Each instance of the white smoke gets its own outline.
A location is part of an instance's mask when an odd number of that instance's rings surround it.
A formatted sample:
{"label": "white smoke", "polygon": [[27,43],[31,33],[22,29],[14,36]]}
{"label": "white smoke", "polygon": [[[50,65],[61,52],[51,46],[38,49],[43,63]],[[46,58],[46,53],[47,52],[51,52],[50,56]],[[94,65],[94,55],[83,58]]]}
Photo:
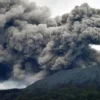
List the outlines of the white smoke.
{"label": "white smoke", "polygon": [[0,85],[0,89],[3,90],[9,89],[13,89],[18,88],[16,89],[25,88],[27,86],[23,84],[16,81],[8,80],[10,81],[1,82]]}

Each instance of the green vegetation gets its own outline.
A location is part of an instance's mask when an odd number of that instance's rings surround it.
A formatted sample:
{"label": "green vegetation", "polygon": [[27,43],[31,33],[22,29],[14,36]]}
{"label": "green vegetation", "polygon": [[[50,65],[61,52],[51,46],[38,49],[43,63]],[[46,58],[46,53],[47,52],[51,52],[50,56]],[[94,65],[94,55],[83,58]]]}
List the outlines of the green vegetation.
{"label": "green vegetation", "polygon": [[0,100],[100,100],[100,88],[96,87],[92,87],[94,86],[90,87],[86,88],[87,87],[83,88],[77,87],[72,86],[74,87],[69,86],[69,87],[64,86],[62,87],[61,87],[57,89],[50,91],[46,93],[39,93],[37,90],[37,92],[22,90],[15,90],[17,89],[11,90],[6,90],[6,91],[4,90],[0,91]]}
{"label": "green vegetation", "polygon": [[22,94],[15,99],[13,100],[100,100],[100,90],[97,90],[99,89],[94,87],[90,88],[92,87],[88,88],[82,89],[74,87],[65,87],[58,89],[50,91],[50,92],[39,95],[37,95],[31,92],[24,93],[22,96]]}
{"label": "green vegetation", "polygon": [[22,90],[14,89],[10,90],[0,90],[0,100],[12,100],[20,94],[21,94]]}

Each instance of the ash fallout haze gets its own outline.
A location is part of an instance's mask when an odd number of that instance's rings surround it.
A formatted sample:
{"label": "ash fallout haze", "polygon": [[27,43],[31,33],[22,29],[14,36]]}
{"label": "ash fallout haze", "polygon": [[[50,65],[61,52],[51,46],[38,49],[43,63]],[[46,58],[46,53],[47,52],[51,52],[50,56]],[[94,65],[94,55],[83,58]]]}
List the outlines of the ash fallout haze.
{"label": "ash fallout haze", "polygon": [[[19,88],[23,88],[29,85],[38,80],[48,76],[61,70],[67,70],[77,68],[85,68],[94,66],[99,65],[100,67],[100,55],[99,51],[94,50],[93,48],[97,49],[99,44],[100,44],[100,10],[98,9],[98,5],[100,1],[97,1],[97,5],[96,5],[93,0],[92,3],[90,0],[86,1],[81,1],[77,0],[70,2],[72,1],[60,0],[56,1],[52,0],[38,0],[34,1],[30,0],[31,1],[21,0],[0,0],[0,88],[17,88],[20,84]],[[88,3],[83,3],[86,2]]]}

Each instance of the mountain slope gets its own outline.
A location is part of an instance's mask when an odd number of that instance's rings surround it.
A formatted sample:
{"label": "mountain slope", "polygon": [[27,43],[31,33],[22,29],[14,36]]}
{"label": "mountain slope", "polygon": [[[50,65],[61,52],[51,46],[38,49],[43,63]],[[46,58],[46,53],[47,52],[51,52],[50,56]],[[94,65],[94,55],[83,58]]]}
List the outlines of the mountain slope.
{"label": "mountain slope", "polygon": [[[78,100],[85,100],[83,99],[92,100],[91,95],[92,95],[94,99],[93,100],[99,100],[100,96],[99,97],[100,92],[100,88],[97,87],[100,87],[100,68],[97,66],[93,66],[95,67],[92,67],[84,69],[80,68],[69,70],[67,70],[61,71],[55,74],[44,79],[38,81],[26,88],[27,89],[21,90],[16,90],[0,91],[0,100],[32,100],[30,99],[35,100],[65,100],[65,98],[68,98],[68,100],[77,100],[77,98],[79,98]],[[86,99],[89,98],[91,99]],[[89,87],[89,91],[88,89]],[[99,99],[96,99],[97,98]]]}
{"label": "mountain slope", "polygon": [[30,90],[34,91],[38,89],[43,91],[47,91],[53,89],[67,84],[68,85],[72,85],[70,84],[77,85],[91,85],[89,84],[93,85],[91,84],[95,85],[100,86],[100,67],[96,66],[93,67],[84,69],[79,68],[70,70],[67,70],[61,71],[57,73],[42,80],[40,80],[36,82],[30,86],[26,88],[26,90]]}
{"label": "mountain slope", "polygon": [[57,73],[42,80],[40,80],[36,82],[30,86],[25,89],[23,94],[20,95],[13,100],[100,100],[100,68],[97,66],[93,66],[95,67],[92,67],[84,69],[79,68],[77,69],[67,70],[61,71]]}

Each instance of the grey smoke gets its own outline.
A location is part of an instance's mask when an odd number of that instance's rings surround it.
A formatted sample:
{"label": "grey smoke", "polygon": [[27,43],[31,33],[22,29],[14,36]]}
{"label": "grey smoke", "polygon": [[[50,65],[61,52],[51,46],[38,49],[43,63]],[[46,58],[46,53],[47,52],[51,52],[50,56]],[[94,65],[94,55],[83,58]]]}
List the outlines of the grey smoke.
{"label": "grey smoke", "polygon": [[[52,18],[50,17],[51,13],[48,7],[40,7],[38,6],[34,3],[28,3],[23,0],[0,0],[0,71],[0,79],[3,80],[11,80],[24,83],[26,86],[37,80],[47,76],[48,75],[52,73],[50,72],[56,72],[60,70],[65,70],[80,67],[80,68],[84,68],[91,67],[96,65],[100,65],[100,54],[90,48],[90,44],[100,44],[100,10],[92,8],[87,4],[83,4],[80,6],[76,6],[69,14],[65,14],[61,16],[57,16],[56,18]],[[4,73],[3,75],[2,73],[2,69]]]}

